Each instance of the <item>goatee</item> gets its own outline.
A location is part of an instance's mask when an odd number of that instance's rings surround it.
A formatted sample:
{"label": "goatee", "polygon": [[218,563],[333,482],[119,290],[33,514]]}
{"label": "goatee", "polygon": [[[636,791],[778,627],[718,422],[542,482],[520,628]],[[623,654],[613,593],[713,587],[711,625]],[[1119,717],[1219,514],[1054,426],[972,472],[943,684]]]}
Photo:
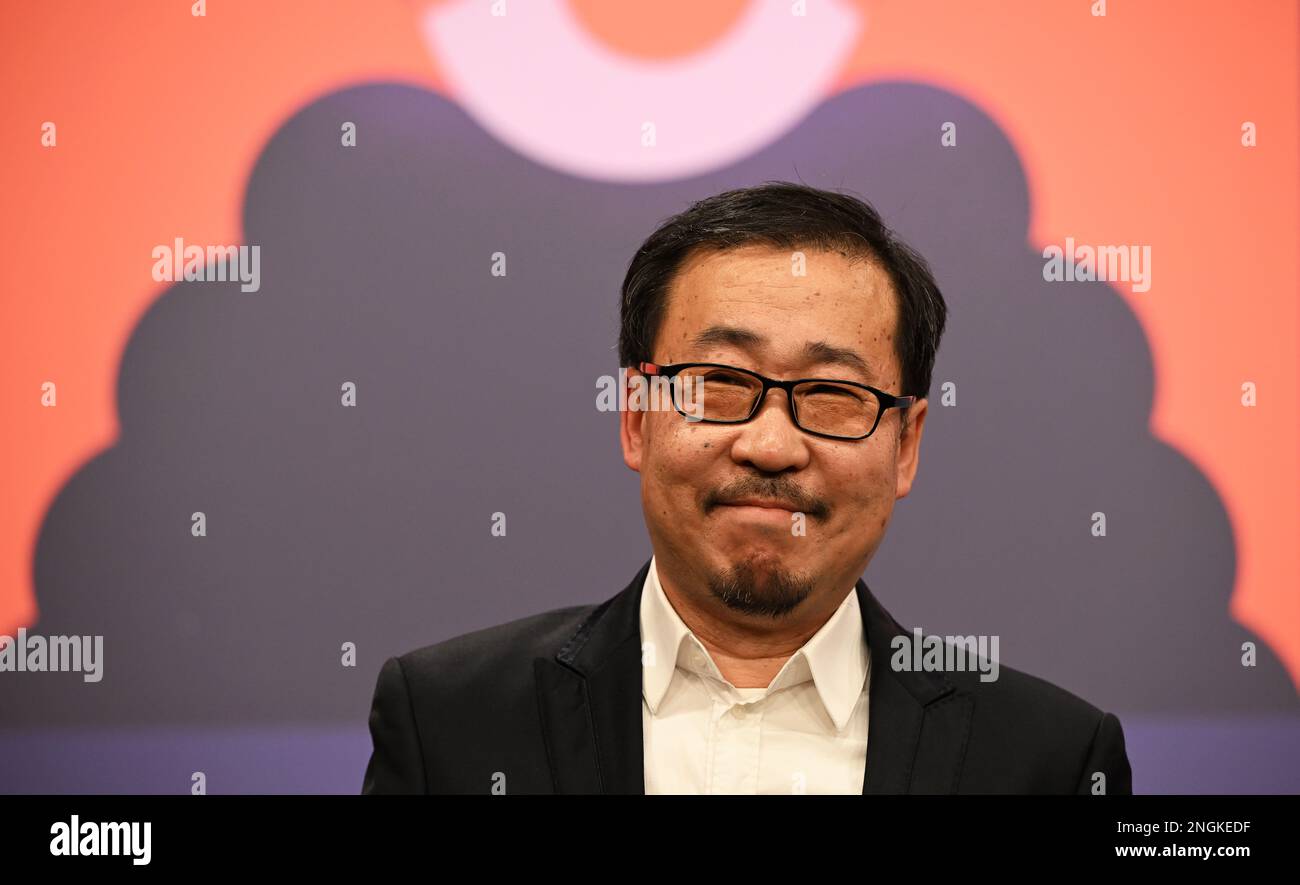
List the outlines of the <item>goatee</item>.
{"label": "goatee", "polygon": [[756,559],[751,559],[710,575],[708,582],[711,593],[730,609],[747,614],[765,616],[777,619],[793,611],[813,592],[815,582],[807,576],[789,571],[779,564],[769,565],[759,564]]}

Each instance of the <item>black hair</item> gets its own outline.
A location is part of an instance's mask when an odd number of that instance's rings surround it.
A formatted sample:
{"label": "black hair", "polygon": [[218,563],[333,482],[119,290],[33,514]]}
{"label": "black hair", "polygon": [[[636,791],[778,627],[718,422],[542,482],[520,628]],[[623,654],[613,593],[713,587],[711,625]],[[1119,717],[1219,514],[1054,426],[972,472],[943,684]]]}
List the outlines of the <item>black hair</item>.
{"label": "black hair", "polygon": [[850,195],[789,182],[772,181],[756,186],[723,192],[697,202],[666,221],[645,240],[632,259],[622,286],[619,343],[620,365],[626,367],[653,360],[654,343],[663,319],[668,291],[676,274],[693,251],[700,248],[723,250],[750,245],[766,245],[781,249],[813,248],[836,251],[877,261],[887,271],[898,301],[898,324],[894,345],[902,369],[901,394],[928,397],[935,358],[946,321],[946,304],[926,261],[884,224],[878,212],[867,202]]}

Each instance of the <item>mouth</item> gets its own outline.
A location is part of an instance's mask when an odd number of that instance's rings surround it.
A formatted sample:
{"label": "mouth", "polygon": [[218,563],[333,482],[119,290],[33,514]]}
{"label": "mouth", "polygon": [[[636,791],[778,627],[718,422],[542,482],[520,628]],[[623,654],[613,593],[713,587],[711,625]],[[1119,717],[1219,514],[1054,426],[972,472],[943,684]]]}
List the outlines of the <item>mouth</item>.
{"label": "mouth", "polygon": [[766,531],[775,531],[779,534],[790,533],[796,511],[792,505],[785,503],[755,499],[743,499],[718,506],[719,513],[725,514],[724,519],[740,525],[746,525]]}
{"label": "mouth", "polygon": [[732,502],[728,502],[722,506],[738,508],[745,508],[789,512],[799,512],[798,508],[793,505],[784,502],[754,498],[743,498]]}

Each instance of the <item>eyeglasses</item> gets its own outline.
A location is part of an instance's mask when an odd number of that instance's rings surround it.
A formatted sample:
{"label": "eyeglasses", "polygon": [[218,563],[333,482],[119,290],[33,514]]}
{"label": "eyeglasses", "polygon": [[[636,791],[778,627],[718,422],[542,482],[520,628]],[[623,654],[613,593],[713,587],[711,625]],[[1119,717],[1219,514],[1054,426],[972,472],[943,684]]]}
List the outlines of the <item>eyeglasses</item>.
{"label": "eyeglasses", "polygon": [[745,369],[713,363],[682,363],[669,365],[641,362],[637,366],[644,375],[669,378],[673,407],[690,421],[731,424],[745,423],[755,416],[769,389],[780,388],[786,392],[794,422],[799,428],[812,435],[834,439],[857,440],[872,436],[886,410],[893,408],[905,409],[914,403],[915,396],[896,396],[857,382],[814,378],[787,380],[775,380]]}

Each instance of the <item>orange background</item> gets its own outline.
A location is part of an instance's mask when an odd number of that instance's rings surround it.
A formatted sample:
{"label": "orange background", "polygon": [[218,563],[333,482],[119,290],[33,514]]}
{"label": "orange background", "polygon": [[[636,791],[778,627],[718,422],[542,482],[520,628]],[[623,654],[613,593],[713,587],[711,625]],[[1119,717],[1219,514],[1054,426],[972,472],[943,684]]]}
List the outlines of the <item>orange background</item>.
{"label": "orange background", "polygon": [[[1154,283],[1148,293],[1118,292],[1130,302],[1146,331],[1157,365],[1151,432],[1183,452],[1216,486],[1232,521],[1239,565],[1230,613],[1272,644],[1300,685],[1300,461],[1297,251],[1300,238],[1298,156],[1300,12],[1291,0],[1109,3],[1106,18],[1092,17],[1088,0],[1018,0],[977,5],[957,0],[857,0],[866,28],[835,89],[895,76],[939,85],[974,100],[1009,134],[1030,179],[1032,246],[1063,241],[1150,244]],[[362,81],[402,81],[449,93],[415,26],[421,4],[408,0],[340,2],[210,0],[205,18],[192,17],[189,2],[48,2],[6,5],[0,13],[6,106],[0,118],[0,166],[4,171],[6,261],[0,262],[5,347],[0,352],[3,509],[0,513],[0,633],[33,623],[39,615],[32,584],[32,553],[44,511],[72,472],[118,435],[114,386],[123,346],[141,313],[166,285],[150,279],[150,248],[180,235],[188,242],[239,242],[244,183],[263,144],[291,113],[321,94]],[[587,28],[619,52],[660,57],[705,50],[741,14],[745,1],[567,0]],[[42,148],[39,128],[47,119],[58,125],[58,148]],[[1258,147],[1242,148],[1239,127],[1249,119],[1258,128]],[[58,383],[58,408],[40,406],[41,383]],[[1258,407],[1240,406],[1241,383],[1258,385]]]}

